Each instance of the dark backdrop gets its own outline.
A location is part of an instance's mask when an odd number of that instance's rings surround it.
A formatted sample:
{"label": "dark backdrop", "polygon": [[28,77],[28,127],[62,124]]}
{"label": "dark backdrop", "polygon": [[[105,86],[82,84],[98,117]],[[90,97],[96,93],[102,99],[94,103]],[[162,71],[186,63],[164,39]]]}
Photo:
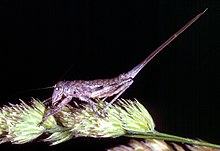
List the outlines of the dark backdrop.
{"label": "dark backdrop", "polygon": [[[32,96],[43,100],[51,96],[53,90],[25,91],[32,89],[54,85],[58,80],[91,79],[113,77],[132,68],[193,17],[207,7],[210,9],[200,19],[146,66],[135,79],[134,84],[123,94],[123,98],[136,98],[147,108],[154,118],[157,131],[193,138],[200,138],[220,145],[220,125],[219,121],[220,107],[219,53],[220,49],[219,21],[220,15],[220,2],[216,0],[210,1],[206,0],[194,1],[161,0],[150,2],[145,0],[135,1],[80,1],[76,0],[56,1],[28,1],[21,0],[17,1],[3,0],[0,3],[0,54],[1,86],[0,105],[2,106],[8,102],[19,103],[19,98],[29,102]],[[39,148],[54,149],[65,149],[79,147],[84,148],[88,147],[99,150],[108,148],[117,144],[125,143],[129,140],[124,138],[112,139],[77,138],[52,148],[43,143],[32,143],[20,145],[1,144],[0,148],[6,147],[12,150],[19,150]]]}

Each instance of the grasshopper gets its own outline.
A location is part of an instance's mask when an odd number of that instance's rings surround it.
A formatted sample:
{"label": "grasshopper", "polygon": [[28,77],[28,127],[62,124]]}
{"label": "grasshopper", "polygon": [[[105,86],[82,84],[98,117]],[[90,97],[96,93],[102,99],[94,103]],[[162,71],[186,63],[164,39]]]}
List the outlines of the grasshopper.
{"label": "grasshopper", "polygon": [[58,112],[74,98],[76,98],[80,100],[88,103],[96,114],[100,115],[96,110],[95,108],[94,99],[102,99],[102,101],[106,101],[104,100],[112,96],[112,100],[102,109],[102,113],[104,114],[106,110],[111,104],[117,100],[119,96],[125,92],[132,84],[135,77],[145,66],[147,64],[160,52],[190,26],[206,12],[207,8],[202,12],[200,13],[192,19],[179,30],[163,43],[148,56],[141,62],[139,64],[129,71],[125,73],[123,73],[116,77],[108,79],[85,80],[62,81],[59,81],[56,85],[55,83],[54,90],[52,96],[52,106],[53,108],[48,111],[39,124],[40,127],[50,115],[54,115]]}

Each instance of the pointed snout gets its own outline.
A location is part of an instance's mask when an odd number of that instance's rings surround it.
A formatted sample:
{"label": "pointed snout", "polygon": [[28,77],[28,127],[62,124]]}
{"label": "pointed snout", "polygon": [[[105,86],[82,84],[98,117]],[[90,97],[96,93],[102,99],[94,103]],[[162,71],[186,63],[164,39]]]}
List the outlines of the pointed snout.
{"label": "pointed snout", "polygon": [[59,94],[55,91],[54,90],[52,97],[52,105],[55,106],[62,98],[62,93],[59,93]]}

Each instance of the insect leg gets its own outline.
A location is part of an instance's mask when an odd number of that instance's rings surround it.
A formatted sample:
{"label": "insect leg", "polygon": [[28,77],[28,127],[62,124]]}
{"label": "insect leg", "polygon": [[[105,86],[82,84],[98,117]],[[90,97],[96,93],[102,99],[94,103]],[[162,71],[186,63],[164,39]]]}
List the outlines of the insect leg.
{"label": "insect leg", "polygon": [[95,107],[94,103],[91,99],[87,97],[82,97],[82,95],[79,99],[83,101],[87,102],[92,109],[95,114],[99,116],[102,116],[100,114]]}
{"label": "insect leg", "polygon": [[68,96],[62,100],[60,104],[59,104],[54,108],[49,110],[43,118],[41,122],[40,121],[39,126],[40,126],[46,121],[48,117],[57,113],[58,112],[67,104],[72,100],[72,96]]}
{"label": "insect leg", "polygon": [[125,92],[126,88],[127,90],[133,82],[133,80],[129,81],[123,85],[122,84],[123,89],[108,103],[102,110],[102,114],[105,114],[106,110],[110,105],[116,101],[121,94]]}
{"label": "insect leg", "polygon": [[50,103],[49,101],[53,98],[51,97],[49,98],[44,100],[42,103],[46,105]]}
{"label": "insect leg", "polygon": [[103,102],[109,97],[105,97],[101,100]]}

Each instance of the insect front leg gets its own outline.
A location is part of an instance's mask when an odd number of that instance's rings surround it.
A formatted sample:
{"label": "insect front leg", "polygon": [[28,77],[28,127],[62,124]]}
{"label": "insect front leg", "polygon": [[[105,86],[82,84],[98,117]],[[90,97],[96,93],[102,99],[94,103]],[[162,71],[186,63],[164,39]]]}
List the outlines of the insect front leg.
{"label": "insect front leg", "polygon": [[58,112],[67,104],[72,100],[72,96],[68,96],[62,100],[60,104],[59,104],[54,108],[49,110],[45,116],[44,116],[42,120],[39,124],[40,127],[45,121],[46,121],[48,117],[57,113]]}
{"label": "insect front leg", "polygon": [[48,105],[50,102],[52,98],[51,96],[50,98],[46,99],[42,102],[43,104]]}

